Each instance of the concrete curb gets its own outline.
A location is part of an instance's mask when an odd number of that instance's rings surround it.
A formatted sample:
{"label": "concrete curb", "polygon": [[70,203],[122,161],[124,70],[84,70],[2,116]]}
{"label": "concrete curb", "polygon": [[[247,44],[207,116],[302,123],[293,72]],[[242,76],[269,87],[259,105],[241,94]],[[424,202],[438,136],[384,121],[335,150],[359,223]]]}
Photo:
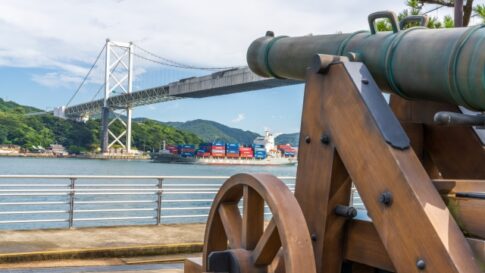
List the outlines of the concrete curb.
{"label": "concrete curb", "polygon": [[49,260],[72,259],[114,258],[122,258],[138,256],[166,255],[173,254],[181,254],[202,252],[203,243],[199,242],[195,242],[193,243],[172,244],[162,245],[149,245],[125,247],[95,248],[91,249],[80,249],[58,250],[32,252],[16,253],[0,254],[0,263],[14,263]]}

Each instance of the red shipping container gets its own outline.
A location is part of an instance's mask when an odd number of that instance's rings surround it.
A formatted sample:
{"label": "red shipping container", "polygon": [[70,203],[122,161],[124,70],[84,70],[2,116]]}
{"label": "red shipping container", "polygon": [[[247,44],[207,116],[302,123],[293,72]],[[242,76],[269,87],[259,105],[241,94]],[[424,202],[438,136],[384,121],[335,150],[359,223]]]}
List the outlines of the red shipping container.
{"label": "red shipping container", "polygon": [[225,146],[212,146],[212,150],[225,150]]}

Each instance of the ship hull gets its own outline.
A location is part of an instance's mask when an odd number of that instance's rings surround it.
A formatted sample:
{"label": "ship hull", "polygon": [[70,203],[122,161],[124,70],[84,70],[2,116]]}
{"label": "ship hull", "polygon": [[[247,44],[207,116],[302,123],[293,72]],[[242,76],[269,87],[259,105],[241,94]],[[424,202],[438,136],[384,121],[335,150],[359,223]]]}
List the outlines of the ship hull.
{"label": "ship hull", "polygon": [[208,157],[204,158],[192,157],[182,157],[178,155],[168,154],[164,154],[160,155],[152,155],[153,162],[160,163],[192,164],[209,165],[245,165],[268,166],[295,165],[298,161],[294,158],[275,158],[269,157],[264,159],[244,158],[226,158]]}

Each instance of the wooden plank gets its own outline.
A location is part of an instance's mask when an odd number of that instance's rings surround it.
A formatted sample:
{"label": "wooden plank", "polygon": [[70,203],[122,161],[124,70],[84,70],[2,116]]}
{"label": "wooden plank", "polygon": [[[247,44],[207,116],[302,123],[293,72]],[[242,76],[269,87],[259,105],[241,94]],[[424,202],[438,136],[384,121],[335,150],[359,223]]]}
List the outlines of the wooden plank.
{"label": "wooden plank", "polygon": [[237,203],[222,203],[219,207],[218,211],[229,243],[229,248],[233,249],[240,248],[242,244],[241,241],[241,234],[242,220]]}
{"label": "wooden plank", "polygon": [[452,179],[434,179],[433,182],[434,185],[439,192],[443,194],[450,194],[460,192],[485,192],[485,180],[474,180]]}
{"label": "wooden plank", "polygon": [[474,253],[476,260],[479,265],[480,269],[484,272],[485,272],[485,240],[476,239],[470,238],[468,238],[468,241]]}
{"label": "wooden plank", "polygon": [[371,222],[352,220],[347,227],[347,235],[345,243],[345,259],[351,261],[377,268],[393,272],[395,271],[394,267],[390,259],[384,246],[383,245],[375,228]]}
{"label": "wooden plank", "polygon": [[433,183],[442,196],[450,211],[465,235],[482,239],[485,239],[485,200],[479,199],[456,197],[456,193],[485,193],[485,180],[468,180],[440,179],[438,180],[433,180]]}
{"label": "wooden plank", "polygon": [[[347,239],[345,243],[345,259],[351,261],[392,272],[396,272],[387,253],[372,222],[357,220],[353,220],[348,223],[347,235]],[[476,261],[479,265],[482,272],[485,272],[485,240],[471,238],[467,238],[467,241],[471,248]]]}
{"label": "wooden plank", "polygon": [[485,151],[479,138],[471,126],[442,126],[434,125],[433,120],[434,114],[440,111],[461,112],[457,106],[444,103],[440,103],[427,101],[409,101],[397,96],[391,96],[390,105],[399,120],[403,123],[423,124],[424,128],[423,137],[423,142],[424,150],[430,156],[443,178],[480,179],[485,179],[485,168],[482,166],[485,161]]}
{"label": "wooden plank", "polygon": [[454,196],[448,196],[445,201],[450,211],[460,227],[460,228],[466,236],[478,238],[485,239],[485,200],[481,199],[463,198],[458,197]]}
{"label": "wooden plank", "polygon": [[260,239],[252,253],[252,261],[254,261],[254,264],[260,266],[265,265],[269,265],[274,259],[281,247],[281,241],[273,218],[269,223]]}
{"label": "wooden plank", "polygon": [[254,249],[260,238],[263,233],[264,227],[264,200],[259,196],[257,192],[245,185],[244,190],[243,210],[242,235],[242,247],[248,250]]}
{"label": "wooden plank", "polygon": [[202,267],[202,258],[198,257],[200,258],[189,258],[184,261],[184,273],[201,273],[203,272]]}
{"label": "wooden plank", "polygon": [[[345,220],[334,217],[333,210],[336,204],[348,205],[350,196],[350,181],[346,172],[337,156],[331,140],[332,136],[327,125],[322,117],[322,109],[329,106],[327,101],[322,98],[322,90],[334,91],[324,86],[323,75],[315,74],[309,74],[310,79],[306,82],[300,135],[299,158],[295,191],[295,195],[304,214],[312,239],[316,265],[317,273],[330,272],[340,272],[341,265],[343,260],[343,231],[342,226]],[[322,143],[321,139],[326,134],[329,138],[329,145]]]}
{"label": "wooden plank", "polygon": [[[461,232],[429,178],[416,155],[412,149],[396,150],[386,143],[373,117],[366,106],[356,85],[361,86],[361,82],[353,82],[343,64],[332,65],[323,80],[329,82],[328,87],[334,92],[325,92],[322,98],[330,107],[324,107],[320,115],[328,122],[336,148],[355,184],[364,203],[371,215],[374,224],[395,268],[401,272],[421,272],[416,266],[417,259],[423,259],[426,263],[426,267],[430,272],[451,273],[479,273],[478,269],[474,262],[470,248]],[[384,192],[391,192],[394,200],[389,208],[379,202],[379,196]],[[355,63],[348,63],[347,66],[359,66]],[[419,233],[416,229],[417,220],[419,224]],[[363,65],[358,71],[366,70]]]}

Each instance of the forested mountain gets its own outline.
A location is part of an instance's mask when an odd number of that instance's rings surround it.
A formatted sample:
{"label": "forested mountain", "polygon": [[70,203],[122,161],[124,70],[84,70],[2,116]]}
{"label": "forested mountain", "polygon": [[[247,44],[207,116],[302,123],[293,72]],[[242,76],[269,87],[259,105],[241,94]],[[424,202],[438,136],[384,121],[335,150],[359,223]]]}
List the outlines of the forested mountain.
{"label": "forested mountain", "polygon": [[239,129],[230,127],[213,121],[198,119],[194,120],[185,122],[165,122],[165,124],[172,126],[176,128],[184,131],[193,133],[200,137],[203,141],[207,142],[211,142],[217,139],[221,139],[227,142],[235,142],[243,144],[252,144],[254,140],[259,134],[250,131],[246,131]]}
{"label": "forested mountain", "polygon": [[[99,149],[100,123],[99,119],[92,119],[85,123],[71,120],[61,119],[48,114],[32,116],[24,114],[32,112],[41,112],[41,110],[31,107],[0,99],[0,144],[14,144],[19,145],[26,149],[30,149],[34,146],[47,147],[53,143],[61,144],[72,153],[77,153],[87,151],[95,151]],[[216,122],[201,119],[184,122],[161,122],[144,118],[133,119],[132,131],[134,148],[145,151],[159,150],[165,140],[167,144],[181,144],[185,143],[196,144],[203,142],[211,142],[217,139],[245,144],[251,144],[258,134],[253,132],[230,127]],[[297,146],[299,133],[278,135],[275,140],[277,144],[285,144],[289,143],[293,146]],[[123,130],[120,124],[114,123],[110,129],[116,134]]]}
{"label": "forested mountain", "polygon": [[275,138],[275,142],[277,145],[282,144],[291,144],[291,146],[295,147],[299,145],[299,133],[293,133],[289,134],[283,134],[279,135]]}
{"label": "forested mountain", "polygon": [[[72,153],[78,153],[84,151],[96,151],[99,147],[100,125],[99,120],[90,120],[86,123],[58,118],[48,114],[44,115],[32,116],[24,115],[29,112],[39,112],[40,110],[32,107],[24,106],[12,102],[8,102],[0,99],[0,144],[15,144],[27,149],[37,146],[47,147],[51,144],[61,144],[65,147]],[[158,150],[164,141],[175,144],[184,143],[200,143],[201,139],[192,133],[188,133],[152,120],[145,119],[138,122],[135,121],[132,126],[133,142],[133,146],[141,150]],[[115,123],[111,130],[117,133],[123,128]]]}

